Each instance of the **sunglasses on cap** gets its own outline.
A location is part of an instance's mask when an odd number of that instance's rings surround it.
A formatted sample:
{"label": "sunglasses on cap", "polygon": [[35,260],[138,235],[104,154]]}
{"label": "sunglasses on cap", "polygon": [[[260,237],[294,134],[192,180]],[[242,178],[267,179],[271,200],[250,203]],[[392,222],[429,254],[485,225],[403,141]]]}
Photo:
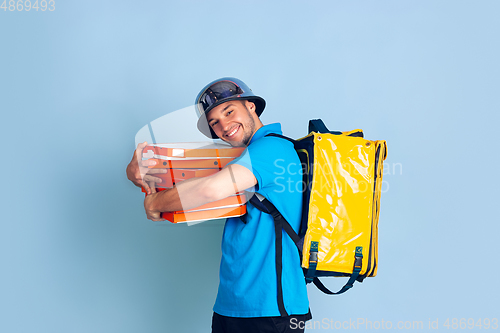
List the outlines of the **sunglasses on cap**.
{"label": "sunglasses on cap", "polygon": [[201,106],[202,110],[199,110],[203,113],[213,105],[223,100],[234,97],[240,97],[244,92],[241,87],[233,82],[229,81],[219,81],[208,88],[201,94],[198,101]]}

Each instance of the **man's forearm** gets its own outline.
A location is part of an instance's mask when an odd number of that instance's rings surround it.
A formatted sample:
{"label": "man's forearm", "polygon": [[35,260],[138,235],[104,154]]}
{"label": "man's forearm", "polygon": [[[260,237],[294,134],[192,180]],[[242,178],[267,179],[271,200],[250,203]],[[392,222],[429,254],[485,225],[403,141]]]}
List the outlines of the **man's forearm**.
{"label": "man's forearm", "polygon": [[168,190],[161,191],[156,194],[156,198],[152,201],[151,206],[152,210],[162,212],[186,210],[200,206],[211,201],[211,197],[207,194],[207,190],[205,186],[206,181],[203,178],[199,179],[192,179],[183,181],[173,188]]}
{"label": "man's forearm", "polygon": [[257,182],[256,178],[250,170],[245,167],[237,165],[232,165],[213,175],[205,177],[189,179],[181,182],[175,187],[171,189],[152,194],[151,198],[145,201],[146,209],[151,211],[160,212],[178,211],[191,209],[213,201],[219,200],[254,186]]}
{"label": "man's forearm", "polygon": [[182,204],[178,194],[177,188],[175,186],[174,188],[162,191],[156,193],[156,197],[151,203],[151,210],[162,212],[177,211],[183,210]]}

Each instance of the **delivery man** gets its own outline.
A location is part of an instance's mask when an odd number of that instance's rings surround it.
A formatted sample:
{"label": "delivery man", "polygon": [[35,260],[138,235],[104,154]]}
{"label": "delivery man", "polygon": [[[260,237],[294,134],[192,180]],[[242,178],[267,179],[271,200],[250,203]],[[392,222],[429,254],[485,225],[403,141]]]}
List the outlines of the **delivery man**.
{"label": "delivery man", "polygon": [[[199,118],[198,129],[209,138],[219,138],[235,147],[246,147],[242,155],[215,174],[207,177],[186,180],[169,190],[155,193],[154,182],[159,180],[152,173],[143,177],[146,171],[165,172],[160,169],[147,169],[152,161],[142,161],[142,150],[147,143],[139,144],[132,160],[127,169],[127,176],[134,184],[145,187],[149,194],[145,197],[144,205],[148,220],[161,221],[161,212],[185,210],[227,197],[243,190],[251,190],[262,195],[272,202],[294,229],[298,232],[301,217],[302,195],[300,188],[297,184],[302,182],[300,161],[291,142],[283,139],[266,135],[270,133],[282,134],[280,123],[263,125],[259,118],[265,107],[265,100],[255,95],[246,84],[235,78],[223,78],[212,82],[202,89],[195,100]],[[267,332],[303,332],[304,322],[311,319],[305,282],[296,245],[285,232],[282,236],[282,268],[276,266],[275,244],[276,238],[272,216],[262,212],[248,202],[246,218],[229,218],[225,223],[222,242],[222,254],[220,270],[220,282],[212,322],[212,333]],[[281,271],[281,285],[277,277],[277,271]]]}

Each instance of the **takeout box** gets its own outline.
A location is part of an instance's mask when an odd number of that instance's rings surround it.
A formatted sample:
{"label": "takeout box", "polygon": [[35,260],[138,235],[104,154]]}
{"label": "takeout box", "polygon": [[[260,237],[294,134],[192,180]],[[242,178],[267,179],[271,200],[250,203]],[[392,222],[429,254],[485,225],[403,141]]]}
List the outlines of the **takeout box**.
{"label": "takeout box", "polygon": [[[218,172],[231,161],[240,156],[245,148],[235,148],[227,144],[211,143],[202,142],[194,143],[171,143],[148,145],[143,150],[143,159],[154,160],[158,163],[150,168],[163,168],[167,169],[167,173],[157,174],[153,175],[163,180],[157,184],[156,191],[162,191],[171,188],[180,182],[193,178],[210,176]],[[232,196],[191,209],[179,211],[162,213],[161,217],[173,223],[190,222],[207,220],[219,218],[237,217],[246,214],[245,196],[241,191]],[[146,193],[143,187],[142,192]]]}

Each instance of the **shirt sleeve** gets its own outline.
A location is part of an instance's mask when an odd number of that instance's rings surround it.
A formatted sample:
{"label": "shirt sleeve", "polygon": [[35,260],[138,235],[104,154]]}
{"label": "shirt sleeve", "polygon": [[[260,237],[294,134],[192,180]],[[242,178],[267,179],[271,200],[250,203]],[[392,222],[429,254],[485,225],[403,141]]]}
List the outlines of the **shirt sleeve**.
{"label": "shirt sleeve", "polygon": [[[285,164],[291,147],[294,155],[293,144],[280,138],[264,137],[249,145],[240,156],[228,164],[237,164],[245,167],[253,173],[257,180],[257,185],[256,190],[261,190],[265,189],[270,190],[278,185],[277,180],[285,174],[287,166]],[[296,169],[295,165],[292,169]],[[285,146],[290,145],[290,147]]]}

